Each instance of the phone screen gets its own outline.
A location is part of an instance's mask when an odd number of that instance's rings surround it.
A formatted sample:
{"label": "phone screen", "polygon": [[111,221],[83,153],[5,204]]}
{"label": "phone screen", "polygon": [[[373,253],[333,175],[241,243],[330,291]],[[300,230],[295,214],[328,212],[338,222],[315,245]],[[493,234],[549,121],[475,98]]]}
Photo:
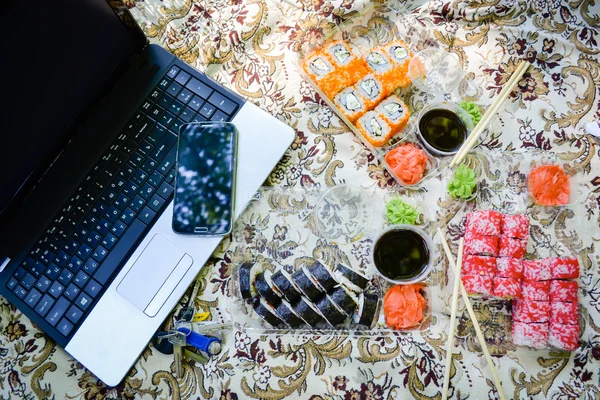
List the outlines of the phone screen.
{"label": "phone screen", "polygon": [[173,221],[172,225],[175,232],[180,233],[208,235],[224,235],[231,231],[234,200],[235,164],[237,133],[235,126],[231,123],[211,122],[186,124],[182,126],[178,143],[176,187],[174,199]]}

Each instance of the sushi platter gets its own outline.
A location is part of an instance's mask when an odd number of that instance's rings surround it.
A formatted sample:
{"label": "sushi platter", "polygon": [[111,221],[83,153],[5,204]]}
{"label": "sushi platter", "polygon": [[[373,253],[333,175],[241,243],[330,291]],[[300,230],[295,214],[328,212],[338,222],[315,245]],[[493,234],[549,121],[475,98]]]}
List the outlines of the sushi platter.
{"label": "sushi platter", "polygon": [[[473,125],[470,115],[454,103],[439,101],[439,107],[425,110],[421,98],[435,96],[444,98],[444,91],[457,91],[456,87],[463,78],[458,58],[454,55],[425,46],[427,35],[406,21],[392,25],[371,26],[368,21],[373,15],[373,10],[368,9],[349,22],[338,27],[331,36],[303,52],[299,61],[301,72],[323,99],[373,153],[402,187],[418,189],[429,179],[437,175],[449,151],[458,147],[465,140]],[[437,133],[440,118],[445,118],[445,124],[454,124],[455,139],[439,143]],[[449,80],[455,82],[448,87]]]}
{"label": "sushi platter", "polygon": [[[233,263],[238,264],[233,275],[231,308],[236,324],[250,333],[302,333],[327,332],[339,334],[350,332],[375,335],[386,331],[426,330],[436,322],[431,313],[437,308],[437,288],[427,276],[416,280],[417,284],[389,291],[391,287],[401,286],[387,281],[377,274],[372,253],[375,238],[379,232],[389,232],[395,225],[386,222],[385,209],[379,206],[369,210],[368,204],[384,204],[387,194],[342,185],[330,191],[310,191],[263,188],[242,214],[234,232],[236,239],[247,244]],[[415,208],[420,232],[430,231],[434,225],[428,220],[430,213]],[[384,307],[391,308],[395,303],[413,307],[406,314],[397,310],[393,317],[384,313]],[[428,265],[437,265],[436,249],[427,247]],[[412,204],[424,204],[418,196],[405,200]],[[359,208],[365,213],[365,219],[356,218]],[[253,237],[248,237],[248,231],[257,232]],[[428,241],[427,246],[436,246]]]}

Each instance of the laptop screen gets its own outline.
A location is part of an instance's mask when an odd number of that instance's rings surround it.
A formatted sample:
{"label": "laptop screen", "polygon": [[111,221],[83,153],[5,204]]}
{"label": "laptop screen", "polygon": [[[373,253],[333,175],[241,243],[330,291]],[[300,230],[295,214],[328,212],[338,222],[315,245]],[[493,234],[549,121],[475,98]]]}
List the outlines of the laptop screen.
{"label": "laptop screen", "polygon": [[0,81],[0,138],[0,216],[14,196],[23,188],[26,181],[31,177],[29,184],[39,175],[41,169],[55,158],[70,134],[69,129],[74,120],[94,97],[115,67],[138,46],[140,41],[115,13],[105,0],[30,0],[5,2],[0,9]]}

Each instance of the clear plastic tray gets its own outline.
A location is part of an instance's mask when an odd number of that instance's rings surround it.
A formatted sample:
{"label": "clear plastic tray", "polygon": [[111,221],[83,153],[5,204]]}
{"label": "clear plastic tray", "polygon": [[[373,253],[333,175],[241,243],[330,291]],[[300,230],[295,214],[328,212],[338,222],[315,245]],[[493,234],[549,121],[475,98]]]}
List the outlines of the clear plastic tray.
{"label": "clear plastic tray", "polygon": [[[464,162],[475,170],[480,179],[475,197],[467,200],[456,199],[449,197],[446,187],[453,171],[448,170],[444,173],[441,219],[447,226],[446,240],[456,258],[459,238],[463,235],[465,218],[468,213],[480,209],[494,209],[507,214],[524,213],[529,217],[530,223],[526,259],[536,259],[552,257],[576,257],[583,248],[583,244],[576,240],[576,231],[580,229],[581,196],[584,195],[584,187],[580,184],[576,171],[571,170],[571,189],[573,196],[571,203],[560,207],[540,207],[533,204],[527,192],[526,177],[530,168],[548,159],[556,161],[553,156],[539,152],[517,153],[492,152],[468,154]],[[514,351],[528,349],[514,344],[511,331],[511,301],[497,298],[472,297],[471,302],[483,331],[490,353],[495,354],[504,354]],[[471,351],[481,351],[475,332],[461,298],[459,304],[460,311],[457,332],[458,341]],[[587,305],[588,300],[581,281],[577,279],[579,287],[578,298],[579,308],[580,342],[587,340],[585,321],[581,312],[582,305]],[[443,307],[449,315],[454,274],[445,275],[441,287]],[[561,356],[568,357],[570,352],[549,347],[538,351],[552,352],[553,356]]]}
{"label": "clear plastic tray", "polygon": [[[235,265],[231,281],[231,299],[230,310],[235,324],[249,333],[306,334],[346,334],[377,335],[383,332],[402,332],[386,327],[382,306],[383,296],[392,285],[378,276],[373,265],[371,251],[375,236],[389,225],[385,219],[385,201],[397,195],[379,189],[365,189],[342,185],[327,191],[305,191],[301,190],[262,188],[248,205],[237,221],[233,232],[236,242],[246,244],[233,261]],[[366,276],[370,281],[368,290],[379,294],[380,300],[379,315],[374,329],[358,326],[348,320],[335,328],[317,329],[307,327],[300,329],[276,329],[265,323],[255,312],[251,304],[242,298],[239,287],[238,267],[247,262],[259,262],[264,269],[274,272],[280,268],[291,274],[315,259],[331,270],[339,262]],[[424,319],[419,326],[407,331],[424,331],[433,327],[439,319],[437,315],[439,294],[437,279],[440,262],[438,244],[434,239],[436,257],[432,259],[433,269],[431,275],[423,281],[427,307]],[[355,214],[347,210],[353,208],[358,209],[371,204],[372,212],[368,211],[368,224],[350,228],[349,235],[344,233],[331,236],[318,227],[318,222],[328,222],[331,232],[338,232],[334,227],[343,225]],[[426,208],[421,193],[412,191],[405,195],[398,195],[409,204],[419,204],[424,216],[418,220],[418,226],[433,238],[436,225],[430,220],[431,212]],[[331,215],[336,210],[336,201],[345,197],[350,204],[345,204],[339,220],[332,215],[323,217],[323,204],[328,202]],[[362,197],[356,198],[358,192]]]}
{"label": "clear plastic tray", "polygon": [[[446,95],[456,99],[459,91],[458,83],[462,83],[463,89],[467,86],[462,68],[455,68],[457,64],[453,68],[439,67],[448,63],[441,63],[440,59],[457,61],[458,57],[441,50],[428,32],[415,22],[411,15],[400,15],[392,10],[384,10],[381,5],[370,5],[350,19],[334,28],[332,34],[302,49],[299,60],[299,70],[305,79],[310,82],[319,95],[338,115],[356,135],[366,147],[372,151],[387,170],[397,181],[399,186],[411,189],[419,189],[430,179],[436,176],[446,164],[442,162],[443,158],[426,151],[429,160],[427,169],[422,179],[415,184],[406,184],[398,177],[385,161],[385,156],[390,149],[404,141],[419,142],[415,129],[419,110],[426,104],[436,100],[443,100]],[[319,49],[325,44],[337,41],[343,41],[349,45],[354,55],[361,57],[369,50],[399,39],[406,43],[416,58],[423,59],[430,57],[423,65],[428,66],[432,61],[439,60],[429,66],[435,70],[426,72],[427,79],[404,88],[398,88],[394,93],[404,101],[410,111],[410,117],[407,125],[384,145],[378,148],[367,141],[352,122],[338,109],[333,100],[324,93],[316,82],[304,71],[303,64]],[[429,77],[437,77],[435,82],[431,83]]]}

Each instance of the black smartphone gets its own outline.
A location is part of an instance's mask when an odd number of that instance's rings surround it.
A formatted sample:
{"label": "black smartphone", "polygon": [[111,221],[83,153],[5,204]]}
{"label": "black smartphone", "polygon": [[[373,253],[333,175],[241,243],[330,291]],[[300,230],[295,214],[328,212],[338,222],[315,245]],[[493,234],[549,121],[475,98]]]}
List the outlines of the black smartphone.
{"label": "black smartphone", "polygon": [[176,233],[214,236],[227,234],[232,230],[235,192],[235,177],[238,131],[232,123],[224,122],[201,122],[185,124],[181,127],[178,143],[176,176],[172,228]]}

